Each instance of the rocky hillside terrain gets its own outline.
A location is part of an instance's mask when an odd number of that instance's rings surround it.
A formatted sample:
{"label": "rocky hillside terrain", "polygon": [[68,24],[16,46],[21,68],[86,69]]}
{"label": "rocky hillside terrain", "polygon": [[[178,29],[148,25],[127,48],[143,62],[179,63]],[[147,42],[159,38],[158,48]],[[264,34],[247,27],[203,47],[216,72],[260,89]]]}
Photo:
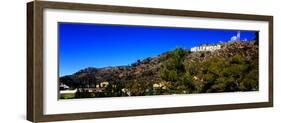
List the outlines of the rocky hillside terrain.
{"label": "rocky hillside terrain", "polygon": [[96,87],[96,86],[103,82],[109,82],[112,90],[112,86],[120,90],[126,88],[132,90],[133,95],[145,95],[148,93],[156,93],[148,91],[153,89],[153,84],[157,84],[161,83],[164,88],[159,94],[184,93],[196,93],[215,92],[238,91],[245,91],[258,90],[258,43],[255,41],[233,41],[235,42],[221,43],[222,48],[216,51],[198,52],[192,52],[186,49],[181,48],[177,48],[172,51],[167,52],[154,57],[150,57],[142,60],[138,60],[130,65],[126,66],[119,66],[100,68],[89,67],[81,70],[71,75],[60,77],[60,82],[68,86],[73,89],[78,88]]}

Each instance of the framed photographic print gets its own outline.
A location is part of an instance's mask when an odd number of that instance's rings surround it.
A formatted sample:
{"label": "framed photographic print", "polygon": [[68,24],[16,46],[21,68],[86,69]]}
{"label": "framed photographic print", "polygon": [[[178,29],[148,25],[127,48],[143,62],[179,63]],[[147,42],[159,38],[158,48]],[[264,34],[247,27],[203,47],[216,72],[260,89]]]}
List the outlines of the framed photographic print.
{"label": "framed photographic print", "polygon": [[27,120],[35,122],[41,122],[129,116],[164,114],[220,110],[267,107],[273,107],[273,16],[209,12],[163,9],[116,6],[88,4],[38,1],[34,1],[27,4],[27,112]]}

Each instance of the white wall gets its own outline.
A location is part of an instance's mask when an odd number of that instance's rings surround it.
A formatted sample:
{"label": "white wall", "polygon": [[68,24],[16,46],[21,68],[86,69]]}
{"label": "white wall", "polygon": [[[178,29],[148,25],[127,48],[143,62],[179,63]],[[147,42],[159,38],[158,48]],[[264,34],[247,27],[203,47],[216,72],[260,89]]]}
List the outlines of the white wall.
{"label": "white wall", "polygon": [[[122,122],[122,123],[165,122],[169,123],[172,122],[176,123],[185,122],[193,123],[210,122],[224,123],[226,122],[230,123],[245,122],[266,122],[270,120],[276,122],[281,120],[280,116],[281,110],[281,76],[279,75],[281,72],[281,59],[279,53],[281,50],[276,48],[281,46],[281,35],[277,35],[281,33],[281,17],[280,4],[278,0],[232,0],[234,1],[226,0],[87,0],[90,1],[94,1],[99,4],[121,5],[163,8],[193,10],[208,11],[227,12],[253,14],[259,14],[274,15],[274,62],[274,78],[274,92],[275,96],[274,104],[275,102],[274,108],[252,109],[225,111],[218,111],[194,113],[187,113],[167,115],[142,116],[136,117],[114,118],[92,120],[72,121],[66,121],[69,123],[88,123],[92,122],[99,123]],[[0,59],[0,96],[1,94],[0,109],[1,115],[0,122],[19,123],[29,122],[25,120],[26,100],[26,19],[26,1],[22,0],[6,0],[1,2],[0,7],[0,13],[1,17],[0,22]]]}

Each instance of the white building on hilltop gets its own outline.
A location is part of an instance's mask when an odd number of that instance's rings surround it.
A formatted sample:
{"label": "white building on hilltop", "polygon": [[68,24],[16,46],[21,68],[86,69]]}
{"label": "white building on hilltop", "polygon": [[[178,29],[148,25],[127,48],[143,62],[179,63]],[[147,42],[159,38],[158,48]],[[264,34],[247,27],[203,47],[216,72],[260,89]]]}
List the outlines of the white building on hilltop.
{"label": "white building on hilltop", "polygon": [[221,49],[221,45],[217,44],[219,45],[212,45],[200,46],[191,48],[191,51],[194,52],[207,51],[214,51],[220,49]]}
{"label": "white building on hilltop", "polygon": [[238,31],[236,35],[237,36],[232,36],[230,40],[231,41],[240,41],[240,31]]}

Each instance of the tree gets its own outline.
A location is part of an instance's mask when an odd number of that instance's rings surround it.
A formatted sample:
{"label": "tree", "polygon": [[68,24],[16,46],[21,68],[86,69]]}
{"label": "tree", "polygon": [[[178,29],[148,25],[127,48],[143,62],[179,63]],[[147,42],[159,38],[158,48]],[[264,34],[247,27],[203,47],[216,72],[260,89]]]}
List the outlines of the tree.
{"label": "tree", "polygon": [[242,81],[239,88],[241,89],[239,90],[245,91],[249,91],[258,90],[258,79],[257,74],[258,76],[258,72],[257,70],[253,70],[249,72]]}
{"label": "tree", "polygon": [[168,58],[161,66],[160,71],[160,75],[163,80],[168,81],[174,82],[178,80],[178,78],[184,74],[185,72],[184,62],[185,58],[187,52],[183,49],[182,48],[178,48],[168,53]]}
{"label": "tree", "polygon": [[181,48],[178,48],[173,51],[168,53],[168,58],[162,65],[160,69],[160,77],[164,80],[173,83],[171,83],[173,87],[171,88],[172,90],[170,91],[173,91],[177,93],[193,93],[195,90],[196,92],[196,86],[194,83],[192,76],[193,75],[198,71],[194,69],[196,68],[195,64],[191,64],[191,65],[185,63],[186,56],[189,54],[188,51],[185,50]]}
{"label": "tree", "polygon": [[255,82],[256,73],[249,73],[250,68],[248,63],[245,58],[240,55],[236,55],[234,56],[229,58],[215,57],[203,62],[202,64],[203,68],[202,72],[203,75],[204,85],[202,90],[201,88],[201,92],[225,92],[240,91],[249,90],[249,88],[254,88],[251,86],[255,86]]}
{"label": "tree", "polygon": [[110,83],[106,86],[105,91],[105,96],[109,97],[113,96],[113,91],[114,93],[113,88],[113,87],[111,83]]}
{"label": "tree", "polygon": [[79,88],[75,94],[75,98],[92,98],[93,97],[91,93],[87,91],[82,88],[80,88],[80,90]]}
{"label": "tree", "polygon": [[189,71],[186,71],[184,75],[179,79],[181,79],[182,85],[184,85],[186,92],[187,93],[193,93],[193,91],[196,91],[196,87],[192,78],[191,73],[190,75]]}
{"label": "tree", "polygon": [[68,86],[73,89],[78,87],[79,84],[75,83],[73,79],[69,76],[63,76],[65,77],[60,77],[59,80],[59,82],[64,84]]}

